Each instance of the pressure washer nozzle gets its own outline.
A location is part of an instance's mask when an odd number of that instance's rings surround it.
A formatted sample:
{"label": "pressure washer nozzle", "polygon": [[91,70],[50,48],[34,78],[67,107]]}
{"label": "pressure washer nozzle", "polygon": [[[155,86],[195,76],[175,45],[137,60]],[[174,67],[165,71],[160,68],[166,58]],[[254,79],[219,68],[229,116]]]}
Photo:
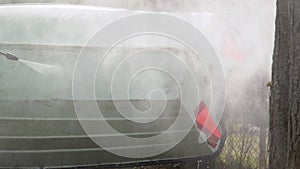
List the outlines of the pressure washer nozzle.
{"label": "pressure washer nozzle", "polygon": [[6,53],[5,56],[7,59],[17,61],[20,59],[14,55],[10,53]]}

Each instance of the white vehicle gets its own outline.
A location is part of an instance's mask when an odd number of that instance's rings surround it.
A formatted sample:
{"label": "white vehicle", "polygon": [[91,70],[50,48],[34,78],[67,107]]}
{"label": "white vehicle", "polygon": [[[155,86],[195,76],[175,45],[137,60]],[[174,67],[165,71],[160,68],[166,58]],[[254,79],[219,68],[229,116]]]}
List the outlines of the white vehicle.
{"label": "white vehicle", "polygon": [[[131,75],[135,73],[137,67],[146,63],[165,65],[169,63],[170,51],[181,57],[182,63],[189,65],[197,62],[190,52],[185,49],[180,48],[175,44],[165,47],[164,44],[169,44],[168,40],[155,44],[125,42],[111,52],[100,67],[95,78],[95,99],[88,97],[84,91],[78,95],[74,96],[74,72],[78,55],[84,55],[88,60],[91,55],[104,49],[100,46],[94,47],[87,46],[89,40],[99,29],[112,21],[129,15],[142,13],[142,12],[117,9],[62,5],[5,5],[0,7],[0,100],[0,167],[47,167],[70,166],[122,165],[164,162],[185,159],[199,159],[213,157],[217,155],[223,146],[225,136],[218,123],[217,115],[209,112],[211,103],[209,75],[200,64],[189,68],[196,73],[195,77],[203,92],[199,98],[193,100],[192,93],[188,93],[191,88],[187,70],[177,60],[165,68],[174,76],[175,80],[160,71],[152,70],[136,76],[130,83],[129,93],[130,99],[126,97],[128,91],[123,88]],[[96,102],[101,110],[103,118],[89,116],[85,118],[75,111],[74,102],[78,103],[91,102]],[[95,123],[102,125],[108,124],[121,135],[117,135],[108,131],[104,134],[88,134],[82,125],[86,122]],[[164,133],[166,139],[158,139],[145,145],[128,146],[128,144],[120,141],[124,135],[133,139],[154,137]],[[137,56],[144,59],[130,62],[126,65],[117,67],[126,56],[140,48],[146,49],[156,47],[160,50],[142,52]],[[123,154],[127,151],[143,151],[144,158],[133,158],[121,156],[110,150],[115,150]],[[109,90],[110,85],[109,80],[114,74],[114,70],[119,70],[116,83],[113,92]],[[111,142],[112,147],[102,147],[97,144],[97,139]],[[165,152],[147,157],[147,152],[154,150],[159,150],[167,148]],[[138,117],[131,111],[131,106],[141,111],[149,112]],[[168,130],[179,118],[182,126]],[[186,134],[180,141],[173,145],[173,138]],[[190,101],[182,102],[182,92],[186,94],[183,99]],[[175,14],[173,15],[188,17],[188,14]],[[88,115],[90,109],[84,109]],[[187,130],[187,124],[192,126]],[[84,82],[85,78],[78,81]],[[165,109],[157,109],[161,106]]]}

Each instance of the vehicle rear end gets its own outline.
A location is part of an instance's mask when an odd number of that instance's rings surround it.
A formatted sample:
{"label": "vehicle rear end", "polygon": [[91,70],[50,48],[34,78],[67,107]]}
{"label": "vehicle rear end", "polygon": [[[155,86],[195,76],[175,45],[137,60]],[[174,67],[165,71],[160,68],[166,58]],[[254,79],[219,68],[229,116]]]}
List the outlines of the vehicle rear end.
{"label": "vehicle rear end", "polygon": [[[89,64],[82,67],[78,64],[78,57],[82,57],[88,60],[98,60],[96,53],[102,53],[106,45],[92,46],[88,45],[89,38],[102,26],[115,19],[132,14],[139,14],[134,11],[75,6],[37,5],[24,5],[22,6],[1,6],[0,14],[2,23],[6,23],[0,31],[0,51],[4,53],[10,53],[19,59],[14,60],[4,57],[0,57],[0,154],[0,167],[25,167],[106,166],[147,164],[161,162],[172,162],[185,159],[197,159],[214,158],[222,148],[225,140],[224,132],[219,124],[221,117],[215,110],[222,110],[222,104],[217,109],[213,87],[208,66],[201,63],[195,53],[174,42],[170,42],[164,37],[150,35],[129,40],[110,50],[106,57],[100,62],[94,77],[94,89],[84,86],[87,74],[76,79],[76,69],[89,69]],[[94,92],[94,98],[87,95],[90,90]],[[92,109],[95,105],[97,110]]]}

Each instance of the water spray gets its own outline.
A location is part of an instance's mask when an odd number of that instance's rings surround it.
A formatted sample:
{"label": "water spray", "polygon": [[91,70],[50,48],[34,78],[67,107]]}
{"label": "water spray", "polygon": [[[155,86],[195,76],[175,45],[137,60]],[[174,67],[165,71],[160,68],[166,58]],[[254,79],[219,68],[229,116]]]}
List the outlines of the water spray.
{"label": "water spray", "polygon": [[5,53],[0,51],[0,55],[6,56],[5,57],[6,59],[14,61],[18,61],[24,64],[29,67],[35,71],[39,73],[42,73],[43,71],[55,68],[57,68],[57,66],[53,65],[46,64],[35,62],[29,61],[22,59],[20,59],[15,55],[11,53]]}

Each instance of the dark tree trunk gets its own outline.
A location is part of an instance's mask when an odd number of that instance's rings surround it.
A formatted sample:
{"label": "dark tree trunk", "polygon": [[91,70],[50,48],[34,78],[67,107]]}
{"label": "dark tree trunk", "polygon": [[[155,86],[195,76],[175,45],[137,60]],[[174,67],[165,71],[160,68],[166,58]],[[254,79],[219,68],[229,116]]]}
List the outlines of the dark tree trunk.
{"label": "dark tree trunk", "polygon": [[293,169],[295,168],[300,169],[300,2],[295,0],[290,2],[290,13],[291,20],[290,24],[291,28],[291,34],[290,39],[291,43],[290,48],[290,70],[289,74],[290,80],[289,93],[290,97],[289,102],[290,102],[289,106],[288,127],[288,154],[287,158],[288,158],[287,162],[288,166],[287,167]]}
{"label": "dark tree trunk", "polygon": [[296,0],[277,0],[277,12],[275,38],[275,45],[273,58],[272,75],[271,100],[270,105],[270,162],[269,160],[270,169],[300,169],[300,98],[300,1]]}

